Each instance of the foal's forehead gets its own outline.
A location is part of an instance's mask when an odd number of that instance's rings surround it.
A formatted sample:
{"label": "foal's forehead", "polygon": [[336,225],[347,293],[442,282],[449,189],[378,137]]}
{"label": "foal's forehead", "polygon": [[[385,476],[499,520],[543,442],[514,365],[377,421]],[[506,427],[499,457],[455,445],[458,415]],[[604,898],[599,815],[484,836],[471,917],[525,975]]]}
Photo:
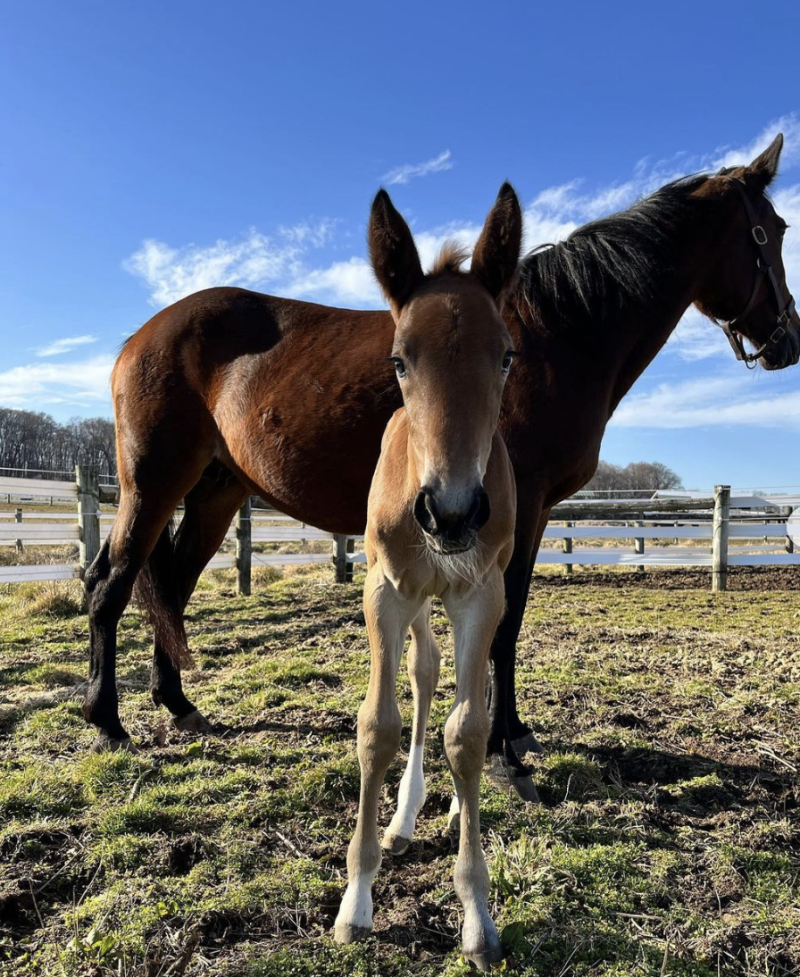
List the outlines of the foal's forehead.
{"label": "foal's forehead", "polygon": [[396,331],[396,342],[402,345],[415,344],[440,338],[449,342],[456,338],[468,339],[471,345],[475,339],[482,339],[486,342],[507,340],[508,334],[494,301],[488,292],[478,280],[468,275],[447,275],[430,279],[417,291],[405,309]]}

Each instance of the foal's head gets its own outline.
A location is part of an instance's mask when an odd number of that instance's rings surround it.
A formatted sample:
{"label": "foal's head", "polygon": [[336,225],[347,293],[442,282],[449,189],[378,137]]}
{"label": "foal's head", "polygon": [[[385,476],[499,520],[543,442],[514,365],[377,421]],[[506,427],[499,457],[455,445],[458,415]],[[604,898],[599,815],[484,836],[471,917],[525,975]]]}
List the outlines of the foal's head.
{"label": "foal's head", "polygon": [[457,553],[470,549],[489,517],[490,505],[483,483],[499,415],[502,392],[514,357],[511,339],[499,311],[517,269],[522,234],[522,216],[517,196],[509,184],[503,185],[474,250],[470,272],[460,270],[465,255],[452,244],[444,247],[431,273],[424,275],[411,232],[383,189],[373,202],[368,235],[373,270],[389,302],[396,327],[392,355],[407,414],[410,445],[420,486],[414,505],[414,516],[423,530],[427,544],[438,553]]}

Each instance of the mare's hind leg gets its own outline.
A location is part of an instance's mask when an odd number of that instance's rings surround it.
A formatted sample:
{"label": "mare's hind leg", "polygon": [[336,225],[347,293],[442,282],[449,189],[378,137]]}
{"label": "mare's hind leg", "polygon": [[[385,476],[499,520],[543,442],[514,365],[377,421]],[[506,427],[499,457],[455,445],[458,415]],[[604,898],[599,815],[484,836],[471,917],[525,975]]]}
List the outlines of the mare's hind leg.
{"label": "mare's hind leg", "polygon": [[[172,542],[167,533],[163,533],[150,560],[151,574],[164,582],[162,597],[165,612],[181,626],[184,612],[202,571],[221,545],[233,517],[248,494],[248,490],[222,464],[214,463],[206,469],[198,484],[186,495],[184,517]],[[211,731],[210,725],[183,692],[180,670],[167,651],[163,637],[156,625],[150,690],[155,705],[166,705],[178,729],[202,733]]]}
{"label": "mare's hind leg", "polygon": [[398,795],[398,808],[383,838],[382,847],[396,854],[404,852],[408,847],[413,836],[417,818],[424,804],[426,796],[423,766],[424,744],[431,703],[438,682],[440,662],[440,652],[430,625],[430,601],[428,599],[411,626],[411,644],[408,655],[408,669],[414,697],[414,712],[411,743],[407,767],[401,780]]}
{"label": "mare's hind leg", "polygon": [[136,579],[185,490],[174,486],[171,494],[163,483],[145,498],[135,492],[123,492],[119,511],[110,535],[86,575],[85,581],[87,596],[90,636],[90,679],[83,705],[83,713],[86,720],[100,729],[94,749],[130,748],[130,739],[119,718],[116,668],[117,625],[130,599]]}

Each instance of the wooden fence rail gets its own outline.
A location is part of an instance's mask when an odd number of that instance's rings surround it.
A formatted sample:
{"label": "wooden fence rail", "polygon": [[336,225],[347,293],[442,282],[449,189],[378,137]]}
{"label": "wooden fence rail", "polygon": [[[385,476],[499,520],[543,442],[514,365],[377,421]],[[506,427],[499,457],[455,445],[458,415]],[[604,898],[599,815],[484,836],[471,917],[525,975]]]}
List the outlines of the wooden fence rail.
{"label": "wooden fence rail", "polygon": [[[796,507],[800,512],[800,497],[734,496],[728,486],[716,486],[713,497],[698,498],[602,500],[570,499],[554,507],[537,559],[537,564],[559,564],[570,574],[575,566],[708,567],[713,591],[725,590],[729,566],[800,566],[800,559],[788,534],[787,519]],[[26,544],[36,546],[78,544],[78,564],[57,564],[0,566],[0,583],[81,578],[95,557],[116,516],[100,508],[116,501],[116,488],[101,485],[96,470],[78,466],[74,483],[0,476],[0,498],[37,504],[57,498],[77,507],[77,517],[57,512],[24,512],[21,507],[0,514],[0,546],[13,546],[20,552]],[[305,525],[272,510],[254,509],[248,498],[225,539],[234,552],[220,551],[209,563],[208,569],[235,568],[239,593],[250,594],[253,565],[333,564],[336,582],[352,582],[354,564],[365,562],[364,552],[356,552],[356,543],[361,537],[339,536]],[[295,542],[331,541],[331,552],[261,552],[261,544]],[[558,549],[549,545],[550,540],[561,540]]]}

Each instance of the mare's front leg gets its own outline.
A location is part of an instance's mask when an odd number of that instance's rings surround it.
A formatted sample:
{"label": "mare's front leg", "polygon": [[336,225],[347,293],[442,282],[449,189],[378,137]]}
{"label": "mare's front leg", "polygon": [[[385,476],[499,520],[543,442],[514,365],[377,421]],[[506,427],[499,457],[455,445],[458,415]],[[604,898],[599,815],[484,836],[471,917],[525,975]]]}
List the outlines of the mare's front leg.
{"label": "mare's front leg", "polygon": [[402,724],[396,698],[396,679],[407,631],[420,609],[423,600],[409,600],[401,596],[376,563],[368,572],[364,595],[364,608],[370,643],[371,663],[368,692],[358,714],[358,754],[361,771],[361,786],[357,826],[348,850],[348,884],[334,927],[334,938],[342,944],[368,936],[372,929],[372,884],[382,861],[377,828],[378,800],[385,774],[400,745]]}
{"label": "mare's front leg", "polygon": [[479,968],[485,970],[502,958],[502,948],[496,928],[488,911],[489,876],[481,846],[479,804],[480,774],[485,761],[489,724],[485,694],[486,670],[491,642],[504,607],[504,589],[501,571],[495,566],[482,587],[463,598],[449,596],[444,599],[445,607],[454,626],[457,692],[455,703],[445,726],[445,751],[458,797],[460,820],[459,852],[454,873],[454,887],[464,910],[462,937],[462,953]]}
{"label": "mare's front leg", "polygon": [[427,600],[411,625],[411,643],[408,655],[408,668],[414,699],[414,711],[411,743],[407,766],[400,783],[398,794],[398,808],[383,838],[382,847],[396,854],[404,852],[409,846],[414,833],[417,818],[424,804],[426,797],[423,764],[425,738],[431,703],[438,682],[440,666],[440,652],[430,625],[430,600]]}
{"label": "mare's front leg", "polygon": [[523,619],[533,568],[533,557],[546,524],[547,517],[538,505],[531,509],[518,509],[514,551],[504,575],[506,612],[499,624],[491,646],[490,733],[488,748],[490,781],[497,786],[513,789],[524,800],[535,803],[539,798],[528,769],[521,761],[515,748],[515,743],[524,750],[537,752],[541,749],[528,728],[521,725],[516,713],[514,678],[517,642]]}

